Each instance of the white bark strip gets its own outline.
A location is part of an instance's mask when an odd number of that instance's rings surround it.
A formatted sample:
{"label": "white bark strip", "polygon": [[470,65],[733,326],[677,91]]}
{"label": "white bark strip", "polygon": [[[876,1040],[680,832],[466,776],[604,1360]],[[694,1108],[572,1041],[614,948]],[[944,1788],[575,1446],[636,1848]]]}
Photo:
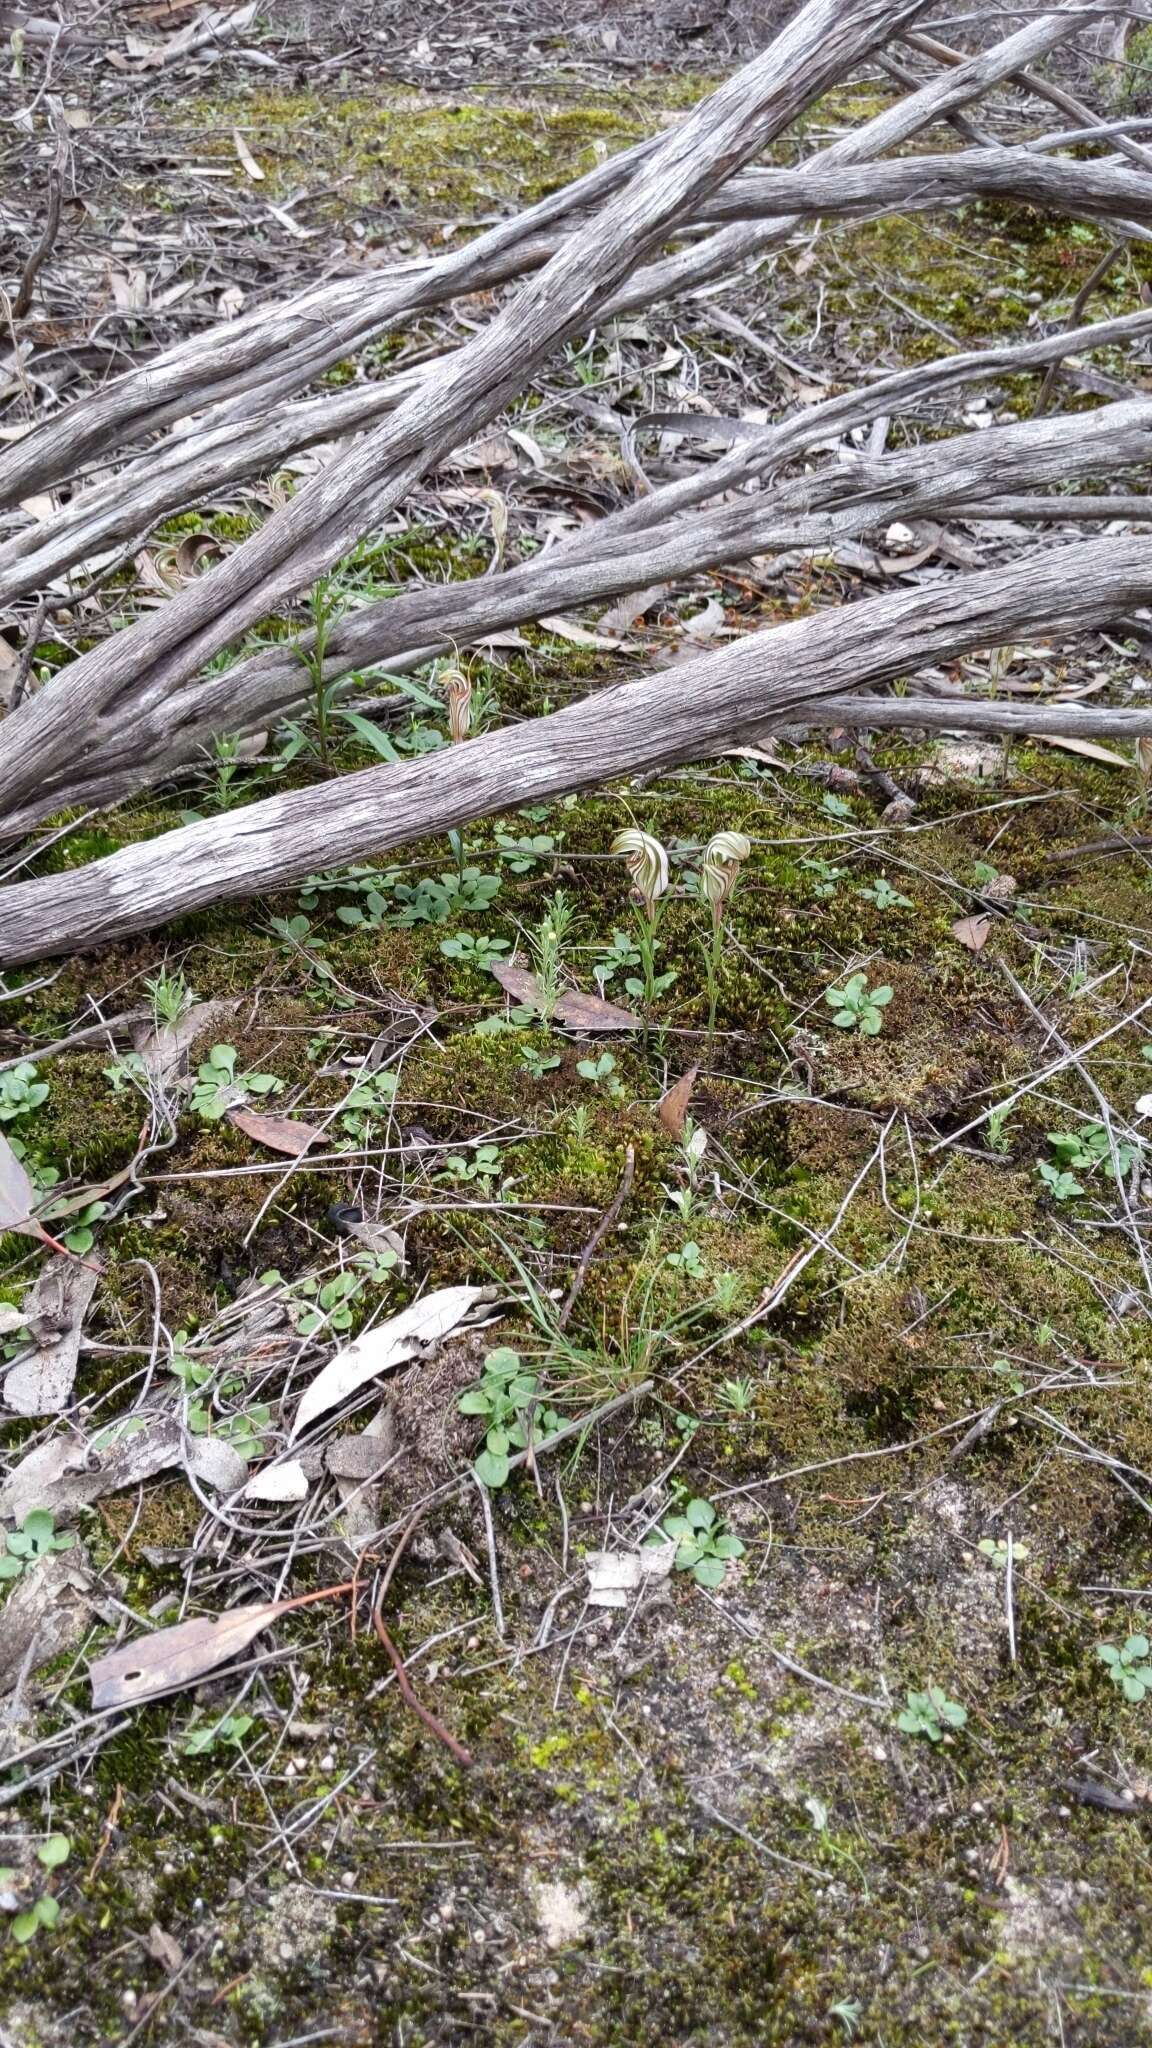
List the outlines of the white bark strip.
{"label": "white bark strip", "polygon": [[620,774],[649,772],[705,757],[773,720],[802,717],[813,700],[915,670],[922,665],[1038,632],[1065,632],[1113,618],[1152,601],[1152,549],[1145,538],[1091,541],[1002,569],[967,576],[946,587],[877,599],[781,626],[707,658],[617,686],[563,711],[394,767],[371,769],[313,790],[294,791],[125,849],[76,871],[37,879],[0,891],[0,962],[14,964],[121,938],[201,906],[285,887],[315,869],[360,860],[527,804],[595,786]]}

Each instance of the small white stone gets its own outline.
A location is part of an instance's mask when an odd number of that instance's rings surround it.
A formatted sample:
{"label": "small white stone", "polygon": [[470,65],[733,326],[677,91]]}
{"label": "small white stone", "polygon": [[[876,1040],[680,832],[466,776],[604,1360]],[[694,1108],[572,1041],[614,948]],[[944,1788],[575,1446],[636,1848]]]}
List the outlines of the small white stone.
{"label": "small white stone", "polygon": [[325,1772],[331,1772],[335,1767],[335,1757],[331,1752],[327,1752],[320,1761],[320,1769]]}

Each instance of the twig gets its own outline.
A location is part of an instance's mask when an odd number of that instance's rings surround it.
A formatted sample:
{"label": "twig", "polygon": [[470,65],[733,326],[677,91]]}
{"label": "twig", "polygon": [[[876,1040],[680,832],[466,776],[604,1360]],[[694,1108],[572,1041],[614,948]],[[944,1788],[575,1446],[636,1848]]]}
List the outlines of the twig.
{"label": "twig", "polygon": [[770,1644],[763,1644],[772,1658],[796,1676],[820,1689],[827,1690],[843,1698],[879,1711],[890,1712],[891,1702],[858,1693],[819,1676],[793,1660]]}
{"label": "twig", "polygon": [[1006,1538],[1007,1553],[1005,1575],[1005,1598],[1010,1660],[1013,1666],[1017,1660],[1016,1633],[1014,1607],[1014,1566],[1015,1554],[1012,1532],[1009,1528]]}
{"label": "twig", "polygon": [[740,1825],[700,1798],[695,1798],[694,1802],[699,1812],[713,1822],[727,1829],[762,1856],[790,1870],[811,1876],[823,1882],[827,1880],[827,1873],[808,1863],[785,1855],[754,1837]]}
{"label": "twig", "polygon": [[9,714],[17,709],[25,694],[37,648],[51,602],[51,594],[45,593],[39,601],[35,615],[27,631],[20,656],[18,671],[9,696]]}
{"label": "twig", "polygon": [[430,1731],[445,1745],[460,1764],[469,1766],[473,1760],[470,1754],[417,1697],[411,1685],[402,1655],[386,1630],[382,1615],[383,1605],[392,1579],[403,1554],[416,1528],[428,1510],[432,1501],[426,1501],[415,1510],[402,1529],[380,1581],[372,1609],[373,1626],[393,1666],[402,1699]]}
{"label": "twig", "polygon": [[621,1182],[616,1195],[593,1232],[583,1251],[570,1289],[557,1320],[558,1330],[565,1330],[576,1302],[586,1282],[592,1259],[601,1242],[615,1226],[632,1187],[635,1167],[635,1153],[633,1145],[628,1144]]}
{"label": "twig", "polygon": [[990,1104],[988,1108],[958,1130],[939,1140],[927,1149],[930,1155],[953,1146],[975,1129],[979,1128],[996,1110],[1006,1110],[1056,1074],[1080,1063],[1087,1054],[1134,1023],[1152,1007],[1152,996],[1143,1001],[1117,1023],[1100,1032],[1079,1047],[1073,1049],[1034,1075],[1008,1096]]}
{"label": "twig", "polygon": [[387,1631],[377,1605],[373,1611],[373,1626],[393,1666],[401,1696],[420,1721],[439,1739],[462,1766],[470,1766],[474,1760],[471,1755],[427,1707],[419,1700],[410,1683],[402,1656]]}
{"label": "twig", "polygon": [[489,1563],[489,1572],[494,1620],[498,1636],[503,1640],[506,1630],[500,1588],[494,1529],[489,1489],[478,1479],[476,1483],[479,1492],[484,1523]]}
{"label": "twig", "polygon": [[62,166],[58,158],[49,174],[49,190],[47,218],[40,240],[26,262],[16,296],[11,309],[11,318],[14,323],[24,317],[30,309],[38,273],[52,251],[59,228],[62,198]]}
{"label": "twig", "polygon": [[[1076,327],[1086,305],[1117,259],[1126,251],[1128,244],[1126,239],[1113,243],[1096,264],[1077,293],[1065,324],[1070,329]],[[1037,418],[1045,412],[1052,391],[1063,373],[1061,362],[1055,360],[1045,373],[1032,415]]]}

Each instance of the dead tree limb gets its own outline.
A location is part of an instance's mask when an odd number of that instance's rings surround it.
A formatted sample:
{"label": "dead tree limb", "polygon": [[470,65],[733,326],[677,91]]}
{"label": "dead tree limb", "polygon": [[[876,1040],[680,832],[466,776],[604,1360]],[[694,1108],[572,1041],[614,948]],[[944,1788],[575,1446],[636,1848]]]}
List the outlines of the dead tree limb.
{"label": "dead tree limb", "polygon": [[1144,539],[1094,540],[1004,569],[966,576],[945,587],[881,598],[771,629],[718,654],[617,686],[560,712],[394,767],[367,770],[325,785],[321,803],[309,789],[290,792],[118,852],[75,871],[14,885],[0,892],[0,962],[14,964],[121,938],[203,905],[285,887],[316,868],[359,860],[523,805],[599,785],[621,774],[655,771],[706,757],[774,719],[803,718],[814,700],[911,671],[922,665],[1039,631],[1062,632],[1112,619],[1152,600],[1152,552]]}
{"label": "dead tree limb", "polygon": [[60,753],[76,746],[75,690],[100,721],[125,715],[130,694],[143,683],[171,691],[274,608],[308,586],[397,505],[426,469],[493,416],[558,342],[588,322],[601,304],[714,189],[760,151],[855,62],[921,10],[925,0],[810,0],[762,55],[726,82],[666,136],[594,222],[579,231],[491,322],[390,418],[314,479],[237,552],[162,608],[79,659],[71,672],[73,689],[45,688],[4,722],[0,801],[5,808],[27,802]]}
{"label": "dead tree limb", "polygon": [[[130,467],[73,498],[53,519],[32,521],[0,543],[0,605],[6,605],[116,544],[140,544],[158,520],[275,468],[294,452],[362,430],[391,414],[434,373],[425,367],[307,401],[284,404],[256,417],[165,441]],[[801,169],[747,174],[734,180],[702,208],[701,218],[716,221],[789,218],[789,227],[817,215],[825,220],[961,205],[977,196],[1008,198],[1090,219],[1127,217],[1133,233],[1152,235],[1152,182],[1122,167],[1037,158],[1024,149],[981,149],[948,157],[928,156],[864,166],[826,164],[823,157]],[[653,266],[623,288],[621,306],[605,305],[601,317],[638,309],[662,281],[662,266]],[[683,289],[702,285],[717,258],[716,239],[694,250],[680,282]],[[533,253],[542,264],[557,246],[542,240]]]}
{"label": "dead tree limb", "polygon": [[[201,432],[232,425],[247,429],[255,411],[265,412],[383,332],[460,293],[492,286],[540,263],[549,246],[539,240],[612,197],[661,145],[651,140],[610,159],[590,173],[446,257],[391,269],[381,277],[333,280],[175,347],[75,404],[0,455],[0,508],[34,491],[40,493],[130,441],[138,441],[207,406]],[[858,163],[881,155],[933,122],[946,119],[1074,34],[1082,18],[1079,9],[1065,5],[962,62],[836,143],[808,166]],[[649,299],[687,281],[672,274],[677,258],[652,266],[659,276],[641,287]],[[746,231],[744,254],[754,253],[765,232]],[[729,263],[738,260],[738,247],[731,243],[721,253]],[[597,312],[631,309],[628,297]],[[787,236],[791,223],[773,232]]]}
{"label": "dead tree limb", "polygon": [[[662,501],[680,494],[676,485],[641,501],[650,520],[639,535],[629,514],[612,515],[585,534],[498,577],[419,588],[354,612],[331,632],[324,680],[392,662],[408,667],[450,646],[463,647],[497,630],[636,588],[773,550],[826,548],[899,519],[1010,517],[999,502],[1005,492],[1034,490],[1147,465],[1152,459],[1151,398],[1102,406],[1091,414],[1050,416],[985,433],[970,433],[878,458],[856,455],[814,476],[803,476],[692,515],[658,517]],[[296,644],[281,644],[177,690],[140,693],[127,714],[98,728],[81,756],[74,748],[45,775],[31,802],[12,809],[3,822],[8,831],[29,829],[57,808],[115,802],[190,760],[216,734],[266,723],[298,702],[306,688],[309,635]],[[826,436],[832,416],[840,430],[864,412],[887,410],[891,388],[937,388],[950,367],[947,359],[817,406],[765,437],[792,456]],[[1031,516],[1074,517],[1075,499],[1053,498],[1044,515],[1031,503]],[[1093,516],[1120,519],[1122,502]],[[85,719],[83,699],[74,705],[76,727]],[[994,351],[977,359],[987,375]],[[1152,330],[1152,314],[1136,316]],[[720,461],[704,480],[724,472]]]}

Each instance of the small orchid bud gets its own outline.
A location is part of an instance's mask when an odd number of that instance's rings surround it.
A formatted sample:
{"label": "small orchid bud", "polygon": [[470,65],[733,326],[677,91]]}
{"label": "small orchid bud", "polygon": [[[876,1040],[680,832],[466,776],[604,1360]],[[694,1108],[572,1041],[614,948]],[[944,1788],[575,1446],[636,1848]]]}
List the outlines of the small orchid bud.
{"label": "small orchid bud", "polygon": [[448,704],[450,737],[453,742],[463,741],[468,735],[471,725],[471,710],[472,684],[470,678],[459,669],[443,671],[439,679],[445,690]]}
{"label": "small orchid bud", "polygon": [[707,844],[701,873],[701,890],[716,915],[720,915],[736,883],[740,866],[751,854],[751,843],[743,833],[736,831],[720,831]]}
{"label": "small orchid bud", "polygon": [[669,877],[668,855],[660,840],[636,828],[628,828],[616,834],[611,844],[611,853],[624,857],[634,888],[642,900],[649,918],[653,917],[656,901],[668,889]]}

